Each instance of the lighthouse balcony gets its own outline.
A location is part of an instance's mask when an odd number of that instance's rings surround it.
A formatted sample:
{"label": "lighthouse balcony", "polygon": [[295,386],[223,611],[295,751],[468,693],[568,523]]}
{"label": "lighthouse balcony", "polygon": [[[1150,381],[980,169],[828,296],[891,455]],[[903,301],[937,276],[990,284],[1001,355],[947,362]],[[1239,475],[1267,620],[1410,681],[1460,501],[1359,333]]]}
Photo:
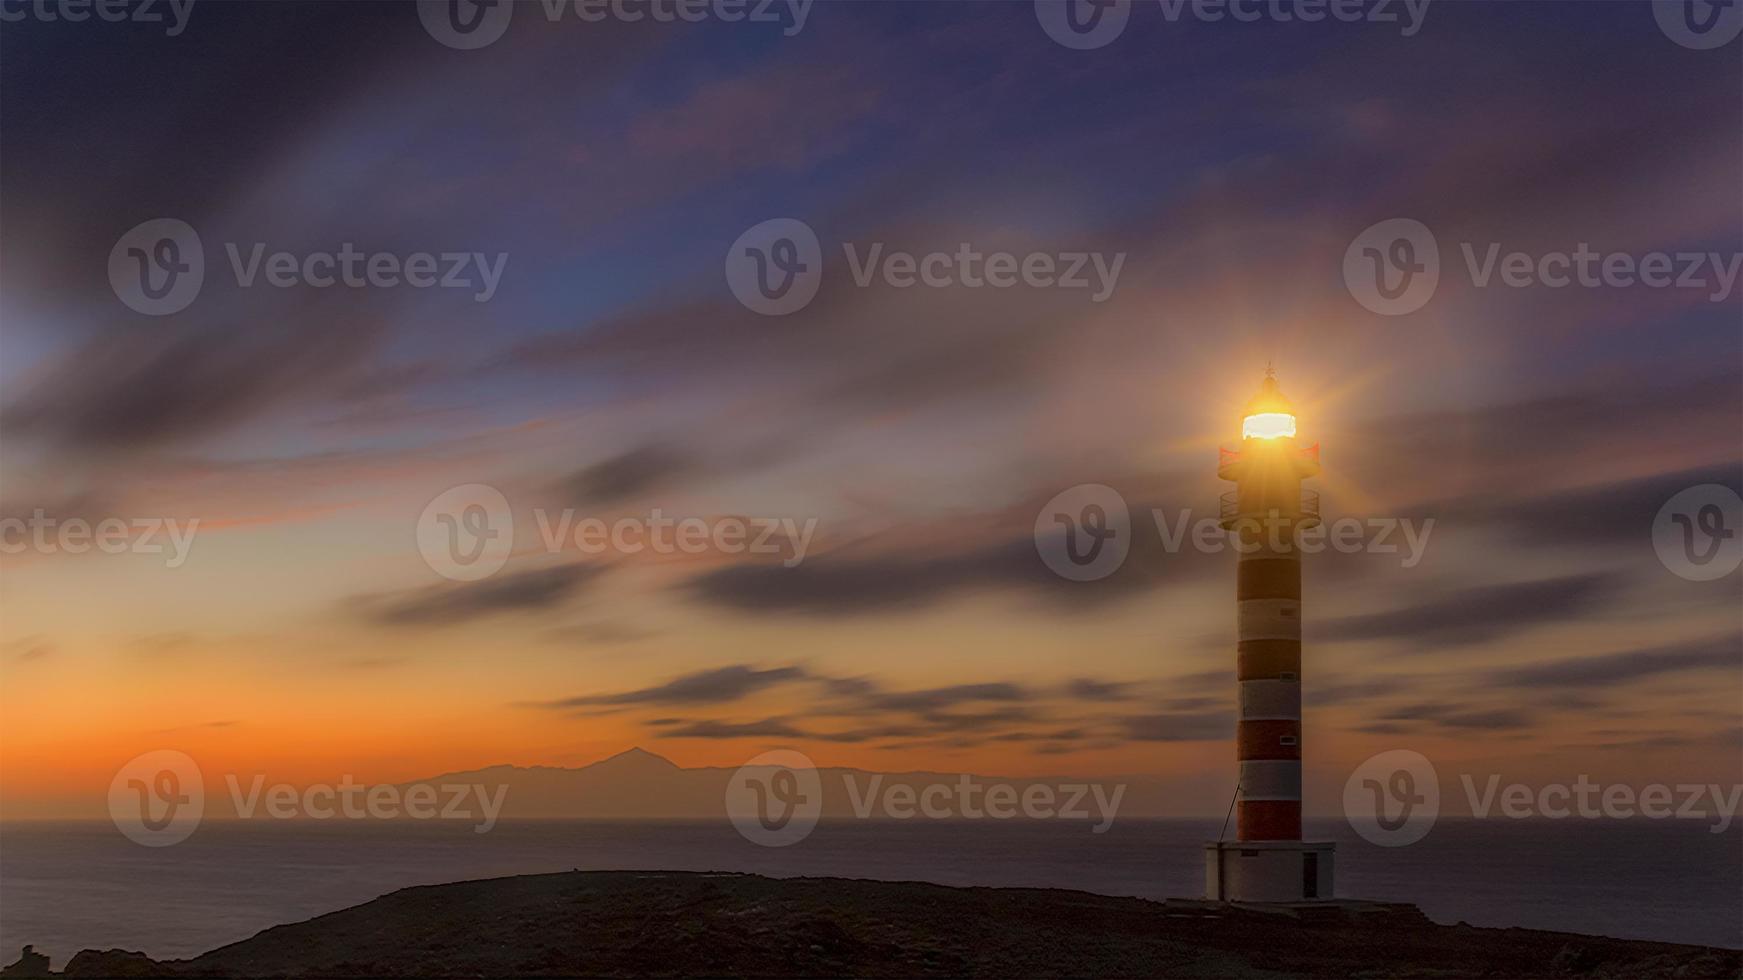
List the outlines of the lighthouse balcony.
{"label": "lighthouse balcony", "polygon": [[1252,520],[1262,525],[1264,521],[1273,516],[1291,521],[1298,527],[1306,528],[1318,525],[1321,519],[1320,495],[1317,491],[1302,489],[1297,507],[1292,511],[1275,508],[1266,510],[1250,509],[1243,510],[1238,491],[1232,491],[1222,494],[1220,500],[1220,524],[1225,529],[1231,529],[1244,520]]}

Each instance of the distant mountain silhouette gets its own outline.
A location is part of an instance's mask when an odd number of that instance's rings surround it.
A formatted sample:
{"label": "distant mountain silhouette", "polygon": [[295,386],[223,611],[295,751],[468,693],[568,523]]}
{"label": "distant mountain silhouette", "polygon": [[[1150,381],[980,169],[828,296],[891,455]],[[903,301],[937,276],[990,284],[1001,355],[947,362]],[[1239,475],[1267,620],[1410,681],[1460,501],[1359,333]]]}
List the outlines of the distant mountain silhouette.
{"label": "distant mountain silhouette", "polygon": [[[498,766],[443,774],[415,781],[425,785],[476,784],[508,787],[503,812],[505,818],[715,819],[724,816],[727,787],[736,769],[713,767],[685,768],[639,746],[579,768]],[[973,774],[968,777],[980,788],[1007,784],[1018,797],[1034,784],[1054,787],[1099,784],[1106,799],[1121,785],[1125,786],[1117,811],[1122,816],[1204,816],[1219,810],[1231,789],[1218,777],[1172,780],[1151,776],[1089,777],[1056,776],[1011,778]],[[916,795],[927,787],[942,783],[954,786],[962,774],[947,772],[880,772],[837,767],[819,768],[824,817],[852,817],[872,796],[881,797],[893,787],[909,786]],[[1095,797],[1086,794],[1078,805],[1094,814]],[[1063,807],[1070,792],[1058,793],[1058,805]]]}
{"label": "distant mountain silhouette", "polygon": [[[455,794],[444,787],[482,787],[492,799],[502,796],[502,819],[722,819],[726,813],[726,792],[737,767],[683,767],[638,746],[581,767],[495,765],[478,769],[450,772],[396,784],[400,800],[414,786],[430,786],[440,807]],[[1106,802],[1121,785],[1116,813],[1119,817],[1219,816],[1232,789],[1221,774],[1172,779],[1153,776],[1078,777],[1060,776],[1012,778],[970,774],[980,806],[989,787],[1004,786],[1008,799],[1017,800],[1034,785],[1053,788],[1056,808],[1068,806],[1077,787],[1099,787]],[[866,812],[877,818],[889,816],[881,802],[891,790],[916,802],[926,788],[942,784],[952,788],[948,802],[934,790],[937,803],[958,812],[959,802],[954,789],[963,774],[947,772],[882,772],[833,767],[816,769],[822,789],[823,818],[847,817]],[[237,807],[227,776],[207,772],[204,816],[213,819],[236,818],[252,799],[254,818],[272,816],[265,806],[274,781],[256,786],[254,776],[238,779],[244,806]],[[1077,797],[1075,806],[1090,822],[1100,822],[1096,798],[1090,789]],[[467,813],[475,812],[476,795],[466,796]]]}
{"label": "distant mountain silhouette", "polygon": [[446,773],[402,785],[482,784],[489,787],[508,786],[503,815],[508,818],[679,818],[715,816],[722,813],[725,788],[732,771],[720,769],[682,769],[666,758],[636,747],[579,768],[498,765],[477,770]]}

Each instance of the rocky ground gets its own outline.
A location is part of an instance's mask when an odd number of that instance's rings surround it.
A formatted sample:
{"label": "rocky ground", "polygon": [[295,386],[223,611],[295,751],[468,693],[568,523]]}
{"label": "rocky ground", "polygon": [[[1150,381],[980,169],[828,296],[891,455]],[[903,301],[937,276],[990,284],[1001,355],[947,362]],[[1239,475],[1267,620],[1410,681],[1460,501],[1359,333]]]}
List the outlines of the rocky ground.
{"label": "rocky ground", "polygon": [[[1190,903],[1162,903],[1057,890],[960,888],[914,883],[651,872],[574,872],[408,888],[355,907],[273,929],[190,960],[155,962],[136,952],[86,950],[66,964],[61,976],[298,977],[657,976],[796,976],[1541,977],[1743,977],[1743,955],[1736,951],[1523,930],[1434,925],[1409,906],[1341,906],[1293,914]],[[0,976],[46,976],[47,962],[29,953]]]}

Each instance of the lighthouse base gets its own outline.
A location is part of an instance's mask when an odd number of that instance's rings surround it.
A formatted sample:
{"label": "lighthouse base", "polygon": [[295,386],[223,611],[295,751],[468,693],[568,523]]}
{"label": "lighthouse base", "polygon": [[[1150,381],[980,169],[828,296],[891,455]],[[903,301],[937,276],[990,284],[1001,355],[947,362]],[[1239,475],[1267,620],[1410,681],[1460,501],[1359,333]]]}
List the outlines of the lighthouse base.
{"label": "lighthouse base", "polygon": [[1334,843],[1293,841],[1218,841],[1205,844],[1207,898],[1213,901],[1238,902],[1281,902],[1328,901],[1334,899]]}

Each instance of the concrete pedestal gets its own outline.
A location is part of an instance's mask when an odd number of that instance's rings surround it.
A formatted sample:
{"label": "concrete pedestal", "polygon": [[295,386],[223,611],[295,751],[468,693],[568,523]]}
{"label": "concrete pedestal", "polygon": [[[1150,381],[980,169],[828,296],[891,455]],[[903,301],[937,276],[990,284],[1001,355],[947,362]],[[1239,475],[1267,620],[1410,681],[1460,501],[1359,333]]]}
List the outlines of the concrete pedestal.
{"label": "concrete pedestal", "polygon": [[1222,841],[1206,843],[1206,898],[1215,901],[1238,902],[1284,902],[1327,901],[1334,898],[1334,843],[1293,841]]}

